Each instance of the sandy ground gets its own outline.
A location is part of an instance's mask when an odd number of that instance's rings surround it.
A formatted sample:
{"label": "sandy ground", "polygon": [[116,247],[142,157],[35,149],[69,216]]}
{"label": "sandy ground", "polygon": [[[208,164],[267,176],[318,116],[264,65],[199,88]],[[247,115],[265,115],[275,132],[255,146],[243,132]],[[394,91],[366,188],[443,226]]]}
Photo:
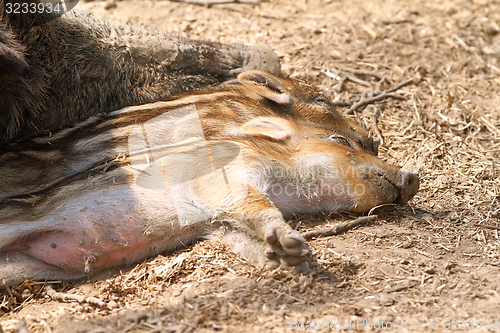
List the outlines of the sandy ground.
{"label": "sandy ground", "polygon": [[[500,331],[500,204],[500,4],[496,1],[363,0],[337,1],[295,1],[277,0],[259,4],[219,4],[210,7],[166,1],[133,1],[112,3],[86,2],[77,6],[98,16],[121,22],[147,25],[169,32],[227,43],[269,44],[281,57],[283,71],[316,85],[335,101],[348,100],[374,88],[378,80],[375,76],[354,73],[352,69],[375,72],[387,78],[384,87],[413,78],[415,82],[401,89],[404,100],[387,99],[375,104],[381,113],[377,124],[384,137],[380,158],[420,174],[421,190],[408,206],[376,211],[378,220],[340,235],[310,240],[312,274],[302,275],[279,270],[268,273],[240,259],[216,242],[200,242],[184,251],[157,257],[126,270],[110,272],[84,284],[54,284],[56,291],[100,298],[104,305],[53,300],[34,283],[0,294],[0,323],[4,332],[14,332],[25,324],[30,332],[289,332],[312,327],[311,331],[333,331],[374,332],[393,330],[403,332],[456,330],[471,332]],[[328,216],[298,216],[289,223],[303,232],[351,220],[352,216],[335,214]],[[372,107],[356,116],[370,127]],[[353,75],[363,81],[352,82]]]}

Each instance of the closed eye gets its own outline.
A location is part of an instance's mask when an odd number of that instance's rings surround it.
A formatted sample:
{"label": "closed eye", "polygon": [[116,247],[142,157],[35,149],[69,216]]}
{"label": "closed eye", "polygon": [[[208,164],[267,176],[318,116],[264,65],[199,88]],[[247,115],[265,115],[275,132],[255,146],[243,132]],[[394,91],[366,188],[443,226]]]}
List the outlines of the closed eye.
{"label": "closed eye", "polygon": [[336,134],[335,134],[327,137],[327,141],[330,142],[339,144],[344,145],[350,148],[354,148],[350,141],[348,140],[344,137],[340,135]]}
{"label": "closed eye", "polygon": [[330,103],[329,100],[325,97],[323,95],[319,94],[320,95],[315,96],[314,101],[315,103],[328,105],[329,107]]}

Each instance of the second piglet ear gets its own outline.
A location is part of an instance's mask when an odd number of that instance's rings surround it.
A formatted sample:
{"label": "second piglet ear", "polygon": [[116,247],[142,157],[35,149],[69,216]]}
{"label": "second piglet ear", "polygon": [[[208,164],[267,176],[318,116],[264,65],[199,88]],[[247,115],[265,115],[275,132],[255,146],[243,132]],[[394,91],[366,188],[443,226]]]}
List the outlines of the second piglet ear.
{"label": "second piglet ear", "polygon": [[286,90],[285,82],[280,78],[266,72],[258,70],[250,70],[242,73],[238,75],[238,81],[258,96],[268,99],[279,104],[291,104],[292,100],[290,94]]}
{"label": "second piglet ear", "polygon": [[261,137],[265,137],[281,141],[290,139],[294,133],[294,129],[291,123],[285,119],[273,117],[260,117],[249,121],[238,128],[242,134],[252,136]]}

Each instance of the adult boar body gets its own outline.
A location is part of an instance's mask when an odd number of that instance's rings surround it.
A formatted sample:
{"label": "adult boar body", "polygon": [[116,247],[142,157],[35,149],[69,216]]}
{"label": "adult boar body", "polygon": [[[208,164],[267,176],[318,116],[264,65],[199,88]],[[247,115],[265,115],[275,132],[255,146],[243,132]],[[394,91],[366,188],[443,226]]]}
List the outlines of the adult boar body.
{"label": "adult boar body", "polygon": [[195,93],[182,95],[172,100],[129,107],[107,114],[98,115],[59,132],[33,138],[13,145],[0,156],[0,266],[0,279],[11,285],[26,279],[75,279],[109,267],[132,263],[155,254],[174,249],[224,226],[222,237],[235,252],[260,264],[272,261],[303,269],[307,251],[304,238],[284,222],[284,217],[300,212],[345,211],[362,212],[382,203],[405,203],[418,191],[418,178],[376,158],[366,133],[355,131],[354,123],[341,117],[317,91],[299,81],[277,77],[261,71],[251,71],[239,74],[238,81]]}
{"label": "adult boar body", "polygon": [[[106,113],[131,105],[145,103],[201,88],[233,78],[242,71],[250,69],[261,69],[276,73],[280,71],[278,58],[270,48],[265,46],[225,45],[217,43],[196,41],[140,26],[122,25],[98,19],[90,14],[75,9],[58,18],[53,18],[46,14],[23,14],[7,13],[5,5],[20,2],[12,0],[1,0],[0,5],[0,148],[25,136],[46,130],[55,131],[99,113]],[[38,4],[36,0],[27,0]]]}

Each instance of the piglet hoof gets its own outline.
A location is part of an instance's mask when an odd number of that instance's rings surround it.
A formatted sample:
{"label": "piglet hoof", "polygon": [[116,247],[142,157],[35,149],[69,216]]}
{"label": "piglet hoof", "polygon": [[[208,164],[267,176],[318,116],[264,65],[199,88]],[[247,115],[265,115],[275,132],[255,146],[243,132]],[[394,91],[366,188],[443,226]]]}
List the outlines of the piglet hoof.
{"label": "piglet hoof", "polygon": [[304,265],[307,258],[308,250],[306,247],[306,241],[300,233],[294,230],[289,230],[285,231],[278,237],[276,230],[271,230],[265,233],[265,241],[271,246],[265,250],[265,255],[267,258],[275,261],[286,267],[293,267],[298,272],[305,270]]}
{"label": "piglet hoof", "polygon": [[295,272],[303,274],[307,274],[311,272],[310,267],[309,269],[309,264],[306,262],[301,262],[303,263],[294,266],[293,268]]}

